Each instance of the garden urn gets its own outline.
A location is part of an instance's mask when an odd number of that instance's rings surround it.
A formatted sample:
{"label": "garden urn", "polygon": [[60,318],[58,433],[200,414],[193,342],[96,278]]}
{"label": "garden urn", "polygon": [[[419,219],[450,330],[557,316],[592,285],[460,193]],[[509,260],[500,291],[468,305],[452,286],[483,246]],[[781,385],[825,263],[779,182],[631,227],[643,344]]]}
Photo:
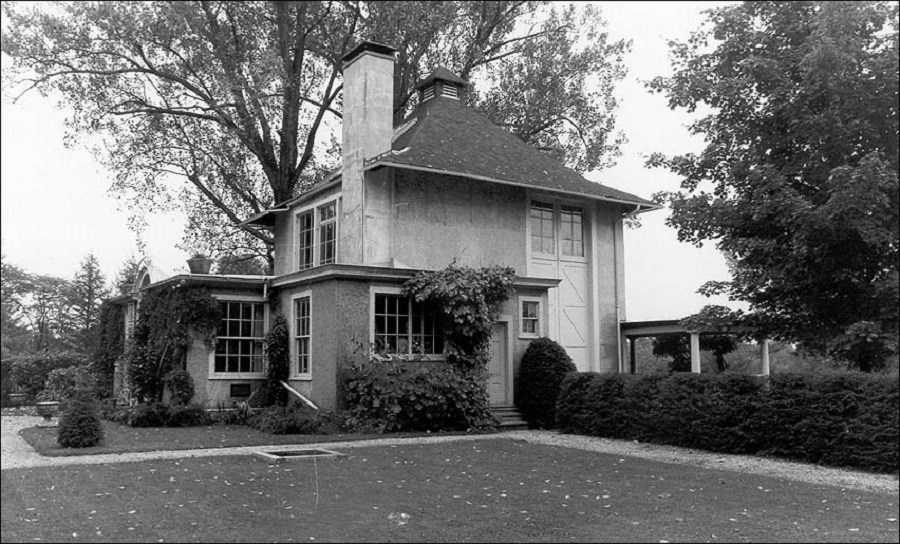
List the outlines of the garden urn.
{"label": "garden urn", "polygon": [[45,422],[39,426],[55,426],[51,420],[51,418],[57,414],[59,405],[59,401],[41,401],[36,403],[36,410],[38,414],[44,418]]}
{"label": "garden urn", "polygon": [[187,260],[191,275],[192,274],[209,274],[212,262],[211,258],[201,255],[196,255]]}

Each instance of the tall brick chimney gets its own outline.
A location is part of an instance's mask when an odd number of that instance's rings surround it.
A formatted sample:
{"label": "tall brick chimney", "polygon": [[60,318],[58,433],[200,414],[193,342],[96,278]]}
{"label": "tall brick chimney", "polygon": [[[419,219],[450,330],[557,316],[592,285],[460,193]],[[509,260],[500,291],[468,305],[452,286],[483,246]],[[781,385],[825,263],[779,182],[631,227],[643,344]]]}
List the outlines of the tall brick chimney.
{"label": "tall brick chimney", "polygon": [[339,262],[350,264],[363,264],[365,260],[364,251],[365,228],[364,207],[366,190],[363,169],[365,160],[391,150],[393,126],[393,100],[394,48],[373,42],[363,42],[343,57],[342,167],[342,194],[340,239],[339,244]]}

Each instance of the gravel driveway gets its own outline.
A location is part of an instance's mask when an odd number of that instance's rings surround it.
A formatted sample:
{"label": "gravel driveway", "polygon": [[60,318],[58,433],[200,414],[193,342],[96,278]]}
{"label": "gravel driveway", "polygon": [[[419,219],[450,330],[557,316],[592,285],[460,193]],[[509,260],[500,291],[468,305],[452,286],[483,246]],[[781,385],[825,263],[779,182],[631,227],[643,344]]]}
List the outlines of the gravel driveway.
{"label": "gravel driveway", "polygon": [[[417,443],[506,439],[520,439],[531,443],[559,446],[625,457],[636,457],[660,462],[686,465],[787,479],[815,484],[893,494],[900,492],[897,475],[882,475],[744,455],[729,455],[697,451],[675,447],[575,435],[560,434],[552,431],[513,431],[496,434],[438,437],[390,438],[352,442],[321,442],[316,446],[334,449]],[[135,462],[157,459],[245,455],[270,448],[261,446],[165,451],[61,457],[45,457],[36,453],[19,435],[19,430],[37,425],[41,418],[29,416],[2,416],[2,469],[125,462]],[[284,450],[285,445],[270,447]]]}

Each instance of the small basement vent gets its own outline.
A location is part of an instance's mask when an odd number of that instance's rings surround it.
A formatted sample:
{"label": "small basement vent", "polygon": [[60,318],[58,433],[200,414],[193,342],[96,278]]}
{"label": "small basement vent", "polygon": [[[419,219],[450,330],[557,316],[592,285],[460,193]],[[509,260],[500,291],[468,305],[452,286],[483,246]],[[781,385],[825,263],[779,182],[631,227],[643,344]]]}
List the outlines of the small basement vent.
{"label": "small basement vent", "polygon": [[434,98],[434,87],[433,85],[425,88],[423,92],[423,101],[426,101],[430,99]]}
{"label": "small basement vent", "polygon": [[253,455],[259,459],[271,463],[279,463],[288,460],[295,459],[342,456],[344,454],[330,450],[318,448],[307,448],[309,449],[286,450],[272,451],[254,452]]}
{"label": "small basement vent", "polygon": [[459,100],[458,90],[456,87],[444,84],[442,87],[442,96],[451,98]]}
{"label": "small basement vent", "polygon": [[247,398],[251,396],[251,385],[248,383],[238,383],[234,384],[230,384],[230,397],[237,398]]}

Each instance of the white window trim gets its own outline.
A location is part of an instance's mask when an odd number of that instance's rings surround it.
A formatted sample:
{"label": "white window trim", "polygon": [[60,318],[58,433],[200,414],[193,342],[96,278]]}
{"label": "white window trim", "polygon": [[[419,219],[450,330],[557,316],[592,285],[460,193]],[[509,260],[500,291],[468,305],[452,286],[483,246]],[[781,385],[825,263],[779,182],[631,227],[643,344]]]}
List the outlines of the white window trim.
{"label": "white window trim", "polygon": [[[518,296],[517,307],[518,335],[519,339],[532,339],[541,337],[545,335],[544,330],[543,301],[542,297],[528,296]],[[538,304],[537,321],[537,333],[528,333],[524,332],[524,318],[522,308],[523,302],[535,302]]]}
{"label": "white window trim", "polygon": [[[589,262],[589,251],[592,247],[589,236],[592,231],[589,222],[589,208],[587,204],[581,201],[556,197],[541,193],[529,193],[527,197],[526,217],[527,221],[527,243],[526,248],[530,258],[549,261]],[[538,201],[553,205],[553,221],[555,253],[551,254],[532,250],[531,237],[532,226],[531,209],[531,201]],[[563,255],[562,250],[560,225],[561,211],[561,206],[577,207],[581,209],[582,221],[582,238],[583,256]]]}
{"label": "white window trim", "polygon": [[[233,373],[225,372],[219,373],[215,372],[215,346],[209,350],[208,357],[208,380],[256,380],[265,378],[265,358],[263,358],[263,368],[261,372],[241,372]],[[212,294],[212,297],[218,302],[252,302],[261,303],[263,308],[263,335],[269,329],[269,309],[267,304],[265,298],[257,296]]]}
{"label": "white window trim", "polygon": [[[370,352],[374,349],[375,339],[375,299],[377,294],[398,295],[404,295],[404,288],[395,286],[378,286],[374,285],[370,287],[369,324],[369,340]],[[429,361],[433,361],[438,362],[447,360],[445,354],[424,354],[423,357]],[[402,358],[411,357],[411,355],[401,354],[397,354]],[[408,309],[411,319],[411,306]]]}
{"label": "white window trim", "polygon": [[[292,224],[290,230],[292,238],[292,259],[290,271],[294,272],[313,269],[320,266],[320,222],[317,208],[333,201],[335,205],[335,258],[334,263],[338,262],[338,242],[340,234],[340,222],[342,192],[337,192],[305,204],[301,207],[296,208],[292,214]],[[298,220],[300,215],[311,211],[313,215],[313,266],[300,270],[299,265],[299,256],[300,252]]]}
{"label": "white window trim", "polygon": [[[308,290],[292,295],[290,301],[291,308],[290,335],[290,347],[289,351],[290,361],[290,372],[289,379],[293,380],[312,381],[313,359],[313,337],[312,333],[313,319],[314,314],[313,309],[313,298],[310,290]],[[310,311],[310,334],[309,357],[309,372],[301,374],[297,372],[297,367],[295,366],[297,362],[296,343],[296,300],[305,297],[309,297]]]}

